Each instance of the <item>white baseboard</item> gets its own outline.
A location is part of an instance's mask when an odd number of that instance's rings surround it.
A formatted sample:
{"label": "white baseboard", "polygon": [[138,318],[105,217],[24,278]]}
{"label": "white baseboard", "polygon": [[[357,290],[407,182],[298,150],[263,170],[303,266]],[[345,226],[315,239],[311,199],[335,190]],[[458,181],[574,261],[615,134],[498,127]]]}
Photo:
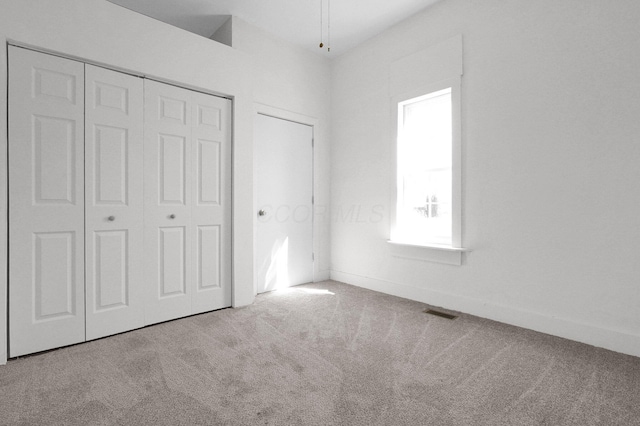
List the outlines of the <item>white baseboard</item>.
{"label": "white baseboard", "polygon": [[568,339],[630,355],[640,357],[640,335],[631,334],[615,330],[603,328],[555,317],[549,317],[538,313],[516,309],[462,296],[443,293],[430,290],[353,274],[332,270],[330,274],[332,280],[420,302],[477,316],[520,327]]}

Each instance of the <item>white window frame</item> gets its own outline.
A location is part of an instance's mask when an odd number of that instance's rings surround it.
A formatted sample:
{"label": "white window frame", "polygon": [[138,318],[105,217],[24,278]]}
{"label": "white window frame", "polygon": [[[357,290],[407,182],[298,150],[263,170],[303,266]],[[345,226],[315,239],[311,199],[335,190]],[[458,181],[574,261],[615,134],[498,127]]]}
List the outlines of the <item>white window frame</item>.
{"label": "white window frame", "polygon": [[[454,77],[431,84],[427,84],[419,88],[392,98],[393,134],[394,141],[392,150],[393,172],[394,179],[391,194],[390,239],[392,254],[402,257],[414,258],[461,265],[461,252],[467,251],[462,244],[462,158],[461,105],[461,77]],[[419,243],[403,241],[398,235],[397,217],[398,203],[398,182],[399,178],[398,167],[398,106],[405,101],[427,95],[451,87],[452,121],[452,239],[451,245],[444,245],[428,243]],[[435,254],[434,251],[441,251]]]}

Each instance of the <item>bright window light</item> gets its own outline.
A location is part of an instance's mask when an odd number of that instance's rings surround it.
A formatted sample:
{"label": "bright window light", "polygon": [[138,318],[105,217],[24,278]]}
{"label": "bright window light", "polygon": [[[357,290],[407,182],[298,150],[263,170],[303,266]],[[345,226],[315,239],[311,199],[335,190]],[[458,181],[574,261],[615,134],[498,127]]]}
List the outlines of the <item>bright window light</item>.
{"label": "bright window light", "polygon": [[395,231],[394,240],[417,244],[430,244],[452,246],[454,242],[452,233],[453,209],[453,142],[452,89],[450,87],[421,96],[412,98],[398,103],[397,166],[397,198]]}

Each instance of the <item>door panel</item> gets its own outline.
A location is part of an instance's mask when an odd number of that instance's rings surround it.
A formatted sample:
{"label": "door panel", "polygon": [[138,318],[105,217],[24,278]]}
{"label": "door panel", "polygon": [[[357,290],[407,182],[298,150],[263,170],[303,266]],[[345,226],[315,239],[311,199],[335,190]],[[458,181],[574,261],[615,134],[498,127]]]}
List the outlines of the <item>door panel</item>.
{"label": "door panel", "polygon": [[85,337],[84,320],[84,146],[83,142],[84,128],[84,64],[11,46],[9,50],[9,218],[9,327],[10,353],[12,357],[84,341]]}
{"label": "door panel", "polygon": [[263,115],[257,114],[254,123],[255,144],[255,177],[258,209],[265,213],[258,217],[257,229],[256,272],[259,293],[313,281],[312,207],[313,173],[313,162],[312,151],[313,129],[309,126]]}
{"label": "door panel", "polygon": [[159,247],[158,247],[160,263],[159,268],[160,271],[159,278],[160,299],[177,296],[182,296],[186,294],[186,272],[185,268],[186,258],[185,227],[161,227],[159,230]]}
{"label": "door panel", "polygon": [[160,180],[160,187],[158,192],[160,197],[158,201],[160,205],[177,205],[186,206],[185,194],[186,190],[186,175],[188,167],[186,155],[187,143],[186,138],[182,136],[158,134],[158,165]]}
{"label": "door panel", "polygon": [[221,204],[220,193],[221,195],[221,174],[222,170],[221,155],[222,145],[220,141],[212,141],[199,139],[198,144],[197,162],[198,172],[196,183],[198,191],[197,198],[198,205],[203,206],[207,205],[216,206]]}
{"label": "door panel", "polygon": [[34,156],[35,204],[75,204],[76,186],[76,177],[75,162],[76,148],[75,121],[54,117],[49,117],[33,115],[33,128],[34,132],[33,141]]}
{"label": "door panel", "polygon": [[129,260],[128,246],[129,246],[128,230],[117,230],[113,231],[107,231],[95,232],[94,242],[95,268],[94,286],[95,290],[95,310],[99,312],[111,309],[129,306],[130,283],[128,271],[134,266]]}
{"label": "door panel", "polygon": [[130,134],[127,128],[106,126],[94,124],[94,147],[93,165],[94,171],[93,182],[94,206],[116,205],[126,206],[128,202],[129,182],[129,142]]}
{"label": "door panel", "polygon": [[211,288],[217,288],[221,287],[221,249],[220,226],[215,225],[211,226],[198,226],[197,263],[198,291],[202,291]]}
{"label": "door panel", "polygon": [[191,282],[191,236],[189,230],[191,223],[191,182],[187,177],[191,175],[191,134],[190,91],[161,83],[145,80],[145,134],[144,167],[145,255],[146,325],[186,316],[191,314],[191,291],[187,284]]}
{"label": "door panel", "polygon": [[86,209],[86,338],[90,340],[144,326],[143,241],[143,84],[142,79],[91,65],[86,65],[86,119],[85,152]]}
{"label": "door panel", "polygon": [[193,256],[193,273],[192,313],[198,313],[231,306],[231,132],[231,101],[191,91],[192,125],[192,143],[194,147],[192,151],[192,186],[193,196],[191,232]]}
{"label": "door panel", "polygon": [[[161,83],[149,82],[152,85],[160,85],[165,87],[159,89],[169,94],[166,96],[157,95],[157,104],[160,106],[158,120],[167,124],[171,123],[178,124],[184,126],[188,125],[188,113],[187,108],[188,98],[183,98],[189,94],[184,92],[184,90],[173,86],[162,85]],[[175,99],[167,96],[174,96],[177,98]]]}
{"label": "door panel", "polygon": [[74,284],[76,280],[74,276],[76,258],[75,257],[75,236],[73,232],[51,232],[49,233],[34,233],[35,244],[34,275],[35,280],[34,285],[35,318],[35,322],[56,318],[73,317],[76,313],[76,307],[75,303],[76,295]]}

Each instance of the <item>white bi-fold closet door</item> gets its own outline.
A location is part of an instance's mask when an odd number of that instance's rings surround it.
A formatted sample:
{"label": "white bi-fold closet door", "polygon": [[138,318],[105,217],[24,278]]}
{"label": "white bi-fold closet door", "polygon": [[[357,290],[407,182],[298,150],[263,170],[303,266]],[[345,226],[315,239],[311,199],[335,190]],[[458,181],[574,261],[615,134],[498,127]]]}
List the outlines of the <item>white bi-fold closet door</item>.
{"label": "white bi-fold closet door", "polygon": [[50,348],[79,342],[85,340],[84,224],[84,64],[10,47],[9,92],[9,297],[10,355],[15,356]]}
{"label": "white bi-fold closet door", "polygon": [[[114,334],[169,319],[230,306],[230,101],[186,90],[78,62],[10,46],[9,53],[9,317],[10,356],[17,356]],[[171,120],[183,122],[180,131],[159,124]]]}
{"label": "white bi-fold closet door", "polygon": [[231,212],[230,207],[231,182],[230,171],[231,155],[228,142],[231,122],[229,100],[147,80],[145,84],[145,150],[144,155],[145,183],[145,275],[150,291],[146,300],[146,317],[149,324],[187,315],[230,306],[231,296],[230,277]]}
{"label": "white bi-fold closet door", "polygon": [[145,295],[143,281],[143,134],[143,79],[86,64],[85,69],[85,151],[84,155],[85,221],[85,242],[86,340],[93,339],[145,326],[144,309]]}

